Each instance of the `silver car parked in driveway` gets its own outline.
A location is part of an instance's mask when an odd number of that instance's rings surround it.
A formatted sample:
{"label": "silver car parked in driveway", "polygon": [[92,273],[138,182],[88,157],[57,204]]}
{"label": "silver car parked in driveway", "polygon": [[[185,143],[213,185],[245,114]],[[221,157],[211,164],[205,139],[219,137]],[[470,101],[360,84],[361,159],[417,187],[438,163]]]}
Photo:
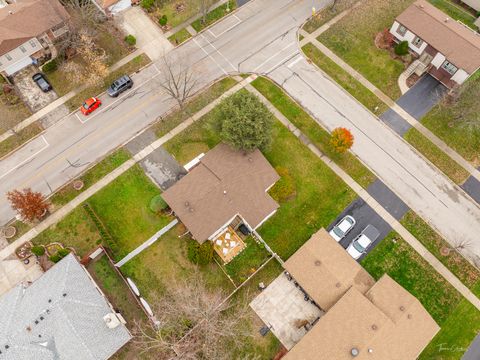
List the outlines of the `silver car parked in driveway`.
{"label": "silver car parked in driveway", "polygon": [[330,231],[329,234],[338,242],[342,239],[352,230],[356,223],[355,219],[351,216],[347,215],[339,221]]}
{"label": "silver car parked in driveway", "polygon": [[380,235],[380,233],[374,226],[369,224],[350,244],[346,250],[355,260],[359,259],[362,255],[366,253],[368,249],[375,241]]}

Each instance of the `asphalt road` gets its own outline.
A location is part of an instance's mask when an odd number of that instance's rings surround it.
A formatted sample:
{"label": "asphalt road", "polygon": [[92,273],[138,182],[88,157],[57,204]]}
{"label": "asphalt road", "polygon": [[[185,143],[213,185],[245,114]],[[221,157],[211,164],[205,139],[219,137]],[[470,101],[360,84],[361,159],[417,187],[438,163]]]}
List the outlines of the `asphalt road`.
{"label": "asphalt road", "polygon": [[[452,243],[461,238],[472,241],[472,250],[480,255],[480,208],[442,174],[433,168],[394,132],[303,58],[297,45],[297,28],[310,16],[312,5],[320,10],[326,2],[315,0],[252,0],[230,16],[166,55],[185,64],[201,75],[198,88],[223,75],[235,72],[249,72],[267,75],[279,84],[314,116],[320,125],[330,130],[341,125],[352,130],[355,140],[352,151],[373,170],[378,177],[410,207],[430,223]],[[48,129],[43,135],[45,143],[37,142],[34,150],[30,151],[30,145],[0,162],[0,194],[9,190],[28,186],[46,193],[57,188],[82,171],[87,165],[134,136],[173,106],[159,86],[162,75],[155,64],[146,71],[139,74],[135,80],[137,88],[122,98],[106,102],[104,107],[85,122],[74,114]],[[0,223],[4,223],[14,215],[2,195],[0,206]]]}

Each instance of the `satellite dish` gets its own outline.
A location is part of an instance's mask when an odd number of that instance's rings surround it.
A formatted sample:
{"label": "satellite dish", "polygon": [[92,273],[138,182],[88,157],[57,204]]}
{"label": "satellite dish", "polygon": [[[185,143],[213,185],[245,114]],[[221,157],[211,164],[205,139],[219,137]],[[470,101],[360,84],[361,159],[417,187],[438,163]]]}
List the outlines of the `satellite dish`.
{"label": "satellite dish", "polygon": [[132,290],[135,294],[136,296],[140,296],[140,293],[138,288],[134,282],[129,278],[126,279],[128,284]]}

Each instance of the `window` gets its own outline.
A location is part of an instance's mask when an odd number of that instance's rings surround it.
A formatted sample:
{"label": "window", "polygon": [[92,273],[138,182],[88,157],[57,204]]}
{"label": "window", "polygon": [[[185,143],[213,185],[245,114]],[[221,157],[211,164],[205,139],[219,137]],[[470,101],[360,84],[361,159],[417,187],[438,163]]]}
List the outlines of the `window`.
{"label": "window", "polygon": [[455,74],[455,72],[459,69],[456,66],[451,63],[447,61],[445,61],[442,65],[441,67],[445,70],[451,75]]}
{"label": "window", "polygon": [[37,45],[35,41],[35,39],[34,41],[33,39],[29,41],[29,45],[30,44],[32,48],[35,48]]}
{"label": "window", "polygon": [[21,46],[19,47],[22,52],[25,53],[26,51],[25,47],[23,46]]}
{"label": "window", "polygon": [[413,45],[417,47],[419,47],[423,44],[423,40],[417,36],[416,36],[412,42]]}
{"label": "window", "polygon": [[12,57],[8,54],[6,54],[5,56],[7,60],[10,60],[8,61],[12,60]]}
{"label": "window", "polygon": [[405,26],[404,28],[404,26],[399,24],[398,28],[397,29],[397,33],[401,35],[402,36],[404,36],[405,35],[407,30]]}

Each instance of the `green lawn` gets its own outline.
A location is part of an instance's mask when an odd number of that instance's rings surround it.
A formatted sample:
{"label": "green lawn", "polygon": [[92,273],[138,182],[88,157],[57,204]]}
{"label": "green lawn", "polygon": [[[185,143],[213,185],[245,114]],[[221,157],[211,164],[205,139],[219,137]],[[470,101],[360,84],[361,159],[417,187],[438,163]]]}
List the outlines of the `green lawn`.
{"label": "green lawn", "polygon": [[478,100],[480,97],[480,72],[476,72],[467,82],[462,85],[458,100],[452,104],[448,104],[443,102],[437,105],[421,119],[422,123],[461,155],[476,166],[480,166],[480,103]]}
{"label": "green lawn", "polygon": [[414,0],[365,0],[362,4],[318,37],[318,40],[324,44],[364,76],[372,83],[395,101],[401,94],[397,81],[398,77],[405,70],[404,66],[400,61],[392,59],[388,51],[377,48],[374,43],[374,39],[377,33],[391,27],[395,17],[411,4]]}
{"label": "green lawn", "polygon": [[178,110],[170,114],[153,125],[152,129],[158,137],[161,137],[173,129],[190,116],[194,114],[219,97],[229,89],[236,85],[237,81],[229,76],[216,82],[190,100],[183,111]]}
{"label": "green lawn", "polygon": [[432,4],[444,12],[450,17],[455,20],[461,21],[464,24],[475,30],[479,29],[474,23],[476,19],[475,16],[464,9],[459,5],[454,3],[453,1],[447,0],[427,0]]}
{"label": "green lawn", "polygon": [[388,106],[384,103],[373,93],[334,62],[325,55],[317,48],[313,44],[309,43],[302,48],[306,56],[314,62],[319,68],[325,72],[335,81],[367,108],[374,113],[378,115],[388,110]]}
{"label": "green lawn", "polygon": [[[224,266],[227,273],[238,286],[243,282],[259,268],[270,256],[270,255],[263,245],[258,243],[250,236],[244,240],[247,246],[239,255],[237,255],[234,259]],[[220,259],[218,263],[222,263]]]}
{"label": "green lawn", "polygon": [[181,44],[188,39],[191,38],[191,35],[186,28],[183,28],[175,33],[169,37],[168,38],[169,41],[175,46],[176,46]]}
{"label": "green lawn", "polygon": [[478,328],[474,324],[479,324],[480,312],[464,299],[460,294],[396,233],[392,232],[362,261],[362,265],[374,278],[379,279],[385,272],[419,300],[441,328],[438,334],[421,355],[420,359],[461,359],[463,351],[438,352],[438,344],[448,344],[444,346],[467,347],[476,335]]}
{"label": "green lawn", "polygon": [[337,154],[330,146],[330,133],[324,129],[306,112],[292,99],[277,86],[267,79],[259,77],[251,83],[259,91],[286,117],[308,137],[318,148],[335,162],[362,186],[365,188],[375,180],[374,174],[367,168],[351,153]]}
{"label": "green lawn", "polygon": [[119,77],[126,74],[132,74],[151,62],[150,58],[145,54],[141,54],[130,61],[116,70],[109,73],[103,80],[100,84],[93,86],[88,87],[84,89],[67,101],[65,105],[72,111],[80,107],[85,99],[99,94],[106,90],[113,82],[115,80]]}
{"label": "green lawn", "polygon": [[[326,227],[355,197],[354,193],[317,157],[280,123],[276,122],[273,128],[273,141],[270,150],[263,152],[272,166],[286,168],[294,180],[296,191],[296,196],[283,204],[274,216],[267,221],[259,230],[262,237],[282,258],[286,259],[291,255],[316,231],[322,227]],[[209,127],[209,121],[214,115],[213,111],[165,144],[165,149],[175,156],[180,163],[184,164],[202,152],[206,152],[220,142],[218,135]]]}
{"label": "green lawn", "polygon": [[416,238],[438,259],[465,285],[473,291],[479,291],[475,294],[480,297],[480,286],[476,286],[480,284],[480,271],[478,270],[468,261],[454,249],[448,256],[441,255],[440,250],[444,247],[449,247],[449,245],[443,238],[415,213],[409,210],[400,221],[405,228]]}
{"label": "green lawn", "polygon": [[172,220],[170,216],[154,214],[149,208],[149,203],[152,198],[161,192],[147,177],[139,166],[136,165],[130,169],[104,188],[87,200],[112,236],[118,247],[118,253],[115,254],[115,260],[119,260],[147,240],[158,231]]}
{"label": "green lawn", "polygon": [[462,167],[439,148],[415,128],[412,128],[406,132],[403,137],[406,140],[437,167],[455,183],[460,185],[470,176],[469,172]]}
{"label": "green lawn", "polygon": [[124,148],[120,148],[102,160],[90,169],[79,178],[84,182],[84,187],[79,191],[74,189],[71,182],[68,184],[54,194],[49,200],[56,206],[61,206],[67,203],[94,184],[102,178],[131,158],[130,154]]}
{"label": "green lawn", "polygon": [[[193,22],[191,26],[198,32],[212,24],[228,14],[236,8],[236,0],[228,0],[228,5],[227,3],[220,6],[209,12],[206,17],[205,22],[203,22],[203,17]],[[229,9],[229,11],[226,10]]]}
{"label": "green lawn", "polygon": [[[158,20],[162,15],[166,15],[168,23],[171,27],[175,27],[181,24],[189,19],[199,13],[200,9],[200,4],[199,0],[165,0],[163,1],[158,1],[157,4],[159,4],[157,8],[154,8],[150,14],[154,21],[158,24]],[[177,11],[176,6],[180,4],[185,6],[181,11]]]}
{"label": "green lawn", "polygon": [[326,6],[323,10],[319,11],[307,21],[303,27],[303,29],[309,33],[313,32],[320,27],[340,14],[340,13],[354,5],[358,0],[343,0],[338,2],[338,4],[333,8],[330,6]]}
{"label": "green lawn", "polygon": [[66,247],[73,247],[75,250],[78,256],[82,257],[102,242],[101,237],[96,227],[82,207],[77,207],[64,218],[61,221],[45,230],[35,237],[32,241],[35,244],[39,244],[46,245],[52,242],[57,242],[61,243]]}
{"label": "green lawn", "polygon": [[17,148],[37,135],[42,132],[42,128],[38,122],[35,122],[20,131],[16,134],[0,142],[0,158],[6,155]]}

